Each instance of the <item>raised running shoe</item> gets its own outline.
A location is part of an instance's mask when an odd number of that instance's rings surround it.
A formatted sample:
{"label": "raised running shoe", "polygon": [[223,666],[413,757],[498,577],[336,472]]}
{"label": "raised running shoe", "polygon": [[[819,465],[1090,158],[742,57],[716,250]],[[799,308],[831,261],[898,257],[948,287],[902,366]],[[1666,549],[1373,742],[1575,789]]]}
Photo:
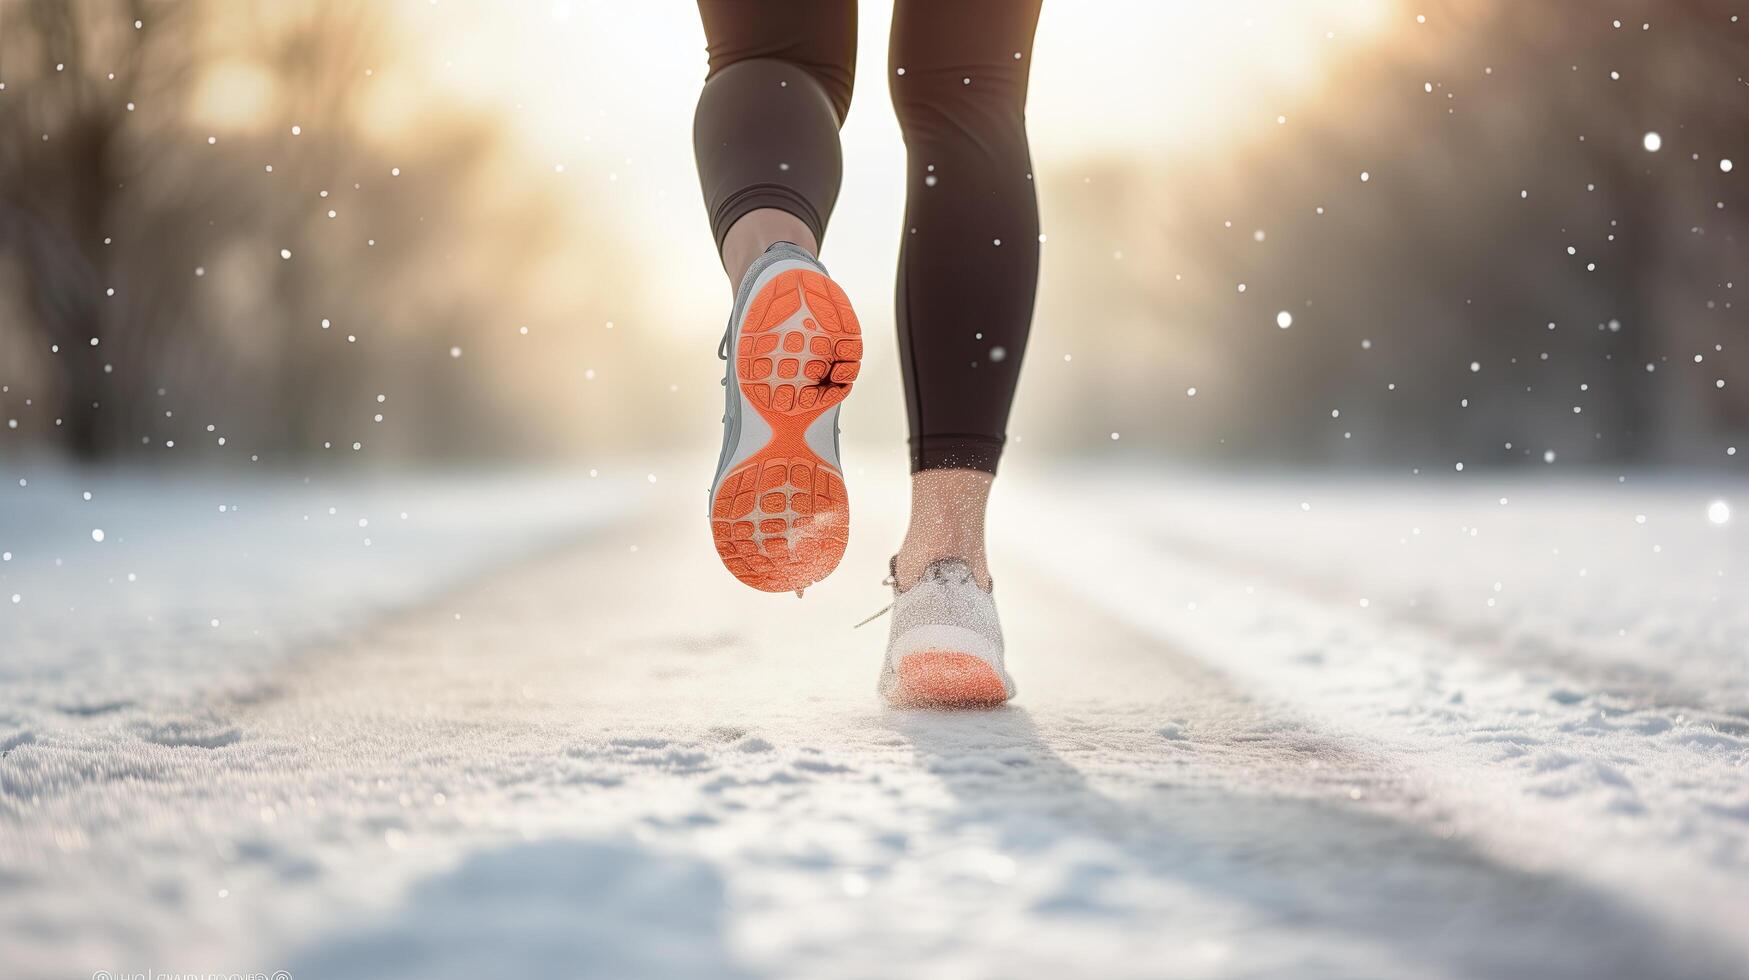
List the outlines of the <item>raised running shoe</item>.
{"label": "raised running shoe", "polygon": [[843,556],[848,536],[848,500],[839,453],[838,422],[840,407],[858,373],[862,351],[860,327],[846,295],[814,257],[795,245],[780,241],[751,265],[741,284],[719,353],[726,362],[724,441],[709,499],[709,519],[715,547],[726,568],[745,584],[767,592],[799,591],[829,575]]}

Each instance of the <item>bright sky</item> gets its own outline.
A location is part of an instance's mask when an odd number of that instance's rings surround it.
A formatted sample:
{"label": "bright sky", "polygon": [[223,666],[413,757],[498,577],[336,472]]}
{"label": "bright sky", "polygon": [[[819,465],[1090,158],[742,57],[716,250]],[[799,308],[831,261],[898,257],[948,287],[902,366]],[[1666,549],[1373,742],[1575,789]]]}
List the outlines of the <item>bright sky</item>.
{"label": "bright sky", "polygon": [[[695,269],[715,265],[694,174],[690,140],[691,114],[705,70],[703,33],[693,3],[581,0],[475,3],[458,0],[401,0],[411,45],[455,98],[508,115],[527,142],[530,179],[592,182],[602,203],[643,248]],[[1046,0],[1035,50],[1029,121],[1037,170],[1047,173],[1093,154],[1157,155],[1214,150],[1222,143],[1277,124],[1277,116],[1311,93],[1329,64],[1382,28],[1397,6],[1388,0]],[[892,0],[862,0],[857,96],[844,132],[846,179],[823,257],[848,287],[870,297],[888,295],[902,202],[902,146],[885,91],[885,44]]]}

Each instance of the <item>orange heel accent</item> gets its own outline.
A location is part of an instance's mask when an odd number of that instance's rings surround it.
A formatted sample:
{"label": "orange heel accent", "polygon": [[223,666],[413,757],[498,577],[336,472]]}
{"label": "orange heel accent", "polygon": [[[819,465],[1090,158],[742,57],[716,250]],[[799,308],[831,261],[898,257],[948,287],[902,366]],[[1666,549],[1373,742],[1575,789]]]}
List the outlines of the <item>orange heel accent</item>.
{"label": "orange heel accent", "polygon": [[894,704],[903,707],[993,707],[1006,703],[1008,695],[1001,678],[989,664],[970,654],[946,651],[927,651],[902,656],[897,665],[898,685],[891,698]]}
{"label": "orange heel accent", "polygon": [[847,396],[859,370],[862,349],[859,324],[843,291],[825,275],[799,268],[779,274],[755,295],[737,335],[735,372],[742,393],[773,431],[771,441],[725,477],[712,503],[711,528],[717,550],[726,568],[746,585],[768,592],[797,591],[823,579],[841,560],[848,538],[848,497],[840,471],[814,453],[804,438],[808,426]]}

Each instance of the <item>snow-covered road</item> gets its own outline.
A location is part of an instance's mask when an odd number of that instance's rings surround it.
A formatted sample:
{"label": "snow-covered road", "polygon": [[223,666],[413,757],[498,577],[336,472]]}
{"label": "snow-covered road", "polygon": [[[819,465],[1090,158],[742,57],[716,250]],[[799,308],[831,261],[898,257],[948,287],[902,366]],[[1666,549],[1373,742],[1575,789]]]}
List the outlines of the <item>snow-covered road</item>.
{"label": "snow-covered road", "polygon": [[[37,480],[29,520],[12,500],[0,510],[0,598],[24,597],[0,610],[0,974],[42,979],[156,971],[287,971],[294,977],[660,976],[1735,977],[1749,966],[1749,548],[1742,520],[1708,521],[1712,497],[1749,505],[1742,481],[1640,485],[1607,477],[1499,482],[1222,477],[1083,468],[1073,480],[1017,473],[999,491],[995,572],[1021,698],[1000,712],[893,712],[872,697],[885,623],[850,629],[887,600],[878,582],[900,525],[893,473],[852,481],[855,528],[844,568],[803,600],[749,593],[713,564],[694,479],[561,480],[412,489],[99,486],[65,475]],[[114,503],[103,544],[91,541],[87,508]],[[213,518],[176,523],[174,500]]]}

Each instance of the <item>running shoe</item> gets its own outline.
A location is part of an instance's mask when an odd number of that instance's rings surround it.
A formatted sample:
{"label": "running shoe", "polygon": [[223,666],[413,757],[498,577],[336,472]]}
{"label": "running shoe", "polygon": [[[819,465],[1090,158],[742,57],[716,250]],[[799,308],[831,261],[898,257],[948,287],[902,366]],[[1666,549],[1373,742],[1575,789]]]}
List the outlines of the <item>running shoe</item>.
{"label": "running shoe", "polygon": [[842,557],[848,539],[848,500],[839,453],[838,422],[840,407],[858,373],[862,351],[860,327],[846,295],[814,257],[795,245],[780,241],[753,263],[742,281],[719,354],[726,361],[724,441],[709,499],[709,518],[716,550],[727,569],[745,584],[766,592],[800,591],[830,574]]}
{"label": "running shoe", "polygon": [[879,693],[897,707],[995,707],[1015,696],[1015,685],[1005,670],[1003,637],[992,593],[979,587],[969,564],[960,558],[942,558],[930,564],[913,587],[900,591],[895,580],[890,634],[886,658],[878,687]]}

